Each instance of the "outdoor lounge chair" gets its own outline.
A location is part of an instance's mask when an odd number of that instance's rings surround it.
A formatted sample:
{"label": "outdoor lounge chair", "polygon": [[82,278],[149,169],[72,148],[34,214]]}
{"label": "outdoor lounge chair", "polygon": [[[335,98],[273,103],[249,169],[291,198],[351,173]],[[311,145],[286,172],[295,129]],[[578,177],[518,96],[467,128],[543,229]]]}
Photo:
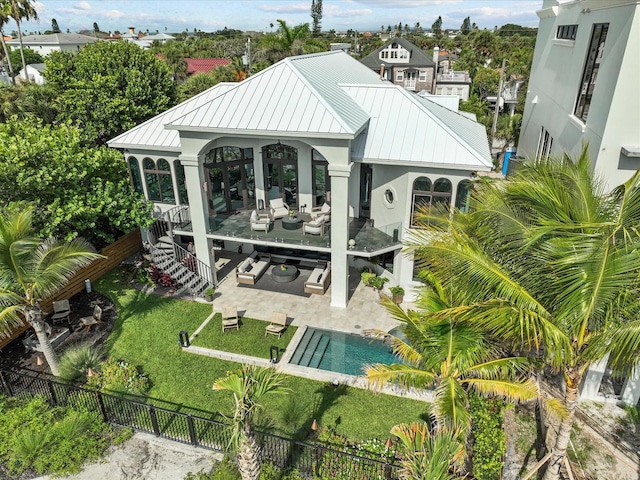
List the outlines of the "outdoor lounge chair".
{"label": "outdoor lounge chair", "polygon": [[252,231],[261,231],[268,232],[270,228],[271,224],[271,218],[265,214],[261,215],[255,210],[253,210],[250,217],[250,223]]}
{"label": "outdoor lounge chair", "polygon": [[303,222],[303,235],[310,234],[325,236],[325,226],[327,222],[327,216],[322,215],[311,221],[307,222]]}
{"label": "outdoor lounge chair", "polygon": [[329,220],[330,218],[331,208],[329,204],[325,202],[324,202],[322,206],[318,207],[313,207],[311,210],[310,214],[312,219],[314,220],[321,216],[326,216]]}
{"label": "outdoor lounge chair", "polygon": [[105,323],[101,320],[102,312],[102,308],[95,304],[92,316],[84,317],[80,318],[81,324],[86,327],[85,333],[89,333],[93,325]]}
{"label": "outdoor lounge chair", "polygon": [[239,324],[238,311],[237,306],[234,305],[223,309],[222,314],[222,332],[224,333],[225,330],[235,328],[239,331]]}
{"label": "outdoor lounge chair", "polygon": [[61,321],[66,320],[68,326],[70,322],[70,305],[68,299],[63,299],[65,300],[53,301],[53,308],[54,312],[51,318],[51,322],[54,324]]}
{"label": "outdoor lounge chair", "polygon": [[282,198],[277,198],[270,200],[270,208],[271,218],[273,220],[285,217],[289,215],[289,211],[290,209],[288,204],[286,204]]}
{"label": "outdoor lounge chair", "polygon": [[287,325],[287,314],[279,312],[273,312],[270,320],[270,324],[266,327],[265,331],[265,335],[270,334],[276,335],[280,338],[282,334],[286,329]]}

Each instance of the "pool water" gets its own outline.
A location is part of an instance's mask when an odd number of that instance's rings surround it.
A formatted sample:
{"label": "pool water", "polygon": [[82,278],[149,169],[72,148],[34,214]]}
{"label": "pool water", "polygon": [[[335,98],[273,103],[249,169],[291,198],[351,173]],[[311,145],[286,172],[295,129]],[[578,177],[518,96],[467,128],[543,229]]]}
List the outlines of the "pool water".
{"label": "pool water", "polygon": [[392,353],[391,347],[378,340],[373,340],[359,335],[313,328],[307,328],[289,363],[297,365],[357,376],[364,374],[363,367],[368,364],[380,363],[385,364],[400,363],[400,359]]}

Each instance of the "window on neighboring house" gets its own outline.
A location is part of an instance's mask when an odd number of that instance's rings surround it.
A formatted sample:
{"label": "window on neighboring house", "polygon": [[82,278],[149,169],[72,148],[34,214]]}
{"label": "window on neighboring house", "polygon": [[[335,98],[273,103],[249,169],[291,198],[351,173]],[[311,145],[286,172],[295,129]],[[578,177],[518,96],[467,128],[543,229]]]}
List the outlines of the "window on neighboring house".
{"label": "window on neighboring house", "polygon": [[389,58],[389,52],[385,50],[384,50],[380,52],[380,57],[381,59],[385,59]]}
{"label": "window on neighboring house", "polygon": [[175,197],[173,189],[173,185],[170,166],[168,161],[161,159],[156,162],[148,157],[143,160],[143,167],[149,200],[165,203],[175,203]]}
{"label": "window on neighboring house", "polygon": [[391,52],[390,58],[395,59],[399,58],[398,57],[398,52],[396,51],[391,51],[390,54]]}
{"label": "window on neighboring house", "polygon": [[549,155],[552,147],[553,139],[549,133],[543,126],[541,130],[537,147],[536,154],[536,160],[548,159]]}
{"label": "window on neighboring house", "polygon": [[405,50],[401,50],[399,56],[399,58],[403,59],[407,59],[408,57],[408,52]]}
{"label": "window on neighboring house", "polygon": [[592,97],[594,91],[600,65],[602,61],[604,48],[609,24],[594,24],[592,32],[581,81],[574,111],[574,115],[586,123]]}
{"label": "window on neighboring house", "polygon": [[130,180],[133,187],[136,192],[144,196],[144,191],[142,182],[142,178],[138,161],[135,157],[131,157],[127,160],[130,176]]}
{"label": "window on neighboring house", "polygon": [[422,82],[426,82],[427,77],[426,72],[427,71],[420,71],[419,74],[419,81]]}
{"label": "window on neighboring house", "polygon": [[575,40],[578,27],[578,25],[561,25],[557,27],[556,35],[556,39]]}
{"label": "window on neighboring house", "polygon": [[183,204],[188,205],[188,196],[187,192],[185,174],[184,167],[178,159],[174,163],[174,169],[176,177],[176,181],[178,189],[180,203]]}
{"label": "window on neighboring house", "polygon": [[438,204],[448,204],[451,200],[452,186],[450,181],[445,178],[440,178],[433,182],[427,177],[419,177],[414,181],[412,194],[413,198],[412,205],[411,226],[417,226],[415,222],[416,213],[420,210]]}
{"label": "window on neighboring house", "polygon": [[396,79],[398,81],[403,81],[404,79],[404,73],[402,72],[397,72]]}

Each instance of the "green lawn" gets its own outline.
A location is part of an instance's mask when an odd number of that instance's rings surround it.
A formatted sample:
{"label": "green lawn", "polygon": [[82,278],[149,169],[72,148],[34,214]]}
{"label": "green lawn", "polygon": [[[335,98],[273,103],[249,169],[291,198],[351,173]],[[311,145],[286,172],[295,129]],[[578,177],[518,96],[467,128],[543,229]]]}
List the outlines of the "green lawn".
{"label": "green lawn", "polygon": [[[107,350],[110,356],[130,362],[140,367],[150,378],[152,385],[149,395],[153,402],[163,407],[193,412],[199,410],[230,415],[233,403],[231,393],[212,391],[212,383],[227,372],[239,368],[239,364],[183,352],[178,344],[179,331],[184,330],[192,334],[211,312],[211,305],[143,294],[129,285],[131,274],[122,269],[116,269],[95,283],[95,288],[113,300],[118,312],[118,318],[107,343]],[[398,423],[424,419],[428,408],[426,403],[343,386],[334,388],[325,383],[296,377],[287,377],[287,386],[292,390],[289,395],[267,397],[264,402],[266,408],[259,424],[275,433],[303,438],[309,431],[312,422],[315,417],[322,427],[335,427],[338,432],[354,440],[373,438],[386,439],[392,426]],[[231,340],[233,333],[228,331],[224,336]],[[208,333],[197,340],[204,341]],[[271,344],[275,337],[268,339]]]}
{"label": "green lawn", "polygon": [[265,329],[269,322],[247,318],[240,318],[240,330],[233,329],[222,332],[222,315],[218,312],[193,341],[193,345],[263,358],[270,358],[270,346],[279,346],[280,357],[285,350],[298,327],[288,326],[280,338],[274,335],[265,336]]}

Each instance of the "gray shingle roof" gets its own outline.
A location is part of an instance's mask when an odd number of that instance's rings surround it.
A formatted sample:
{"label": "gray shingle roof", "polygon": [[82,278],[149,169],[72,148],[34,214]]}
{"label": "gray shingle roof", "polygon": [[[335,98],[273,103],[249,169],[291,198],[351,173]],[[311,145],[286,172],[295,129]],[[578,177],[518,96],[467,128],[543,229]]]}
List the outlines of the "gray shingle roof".
{"label": "gray shingle roof", "polygon": [[[390,40],[381,47],[365,57],[361,62],[368,67],[377,71],[382,63],[388,66],[425,67],[435,67],[435,63],[432,58],[428,56],[425,52],[415,45],[403,38],[399,37]],[[410,52],[410,57],[408,63],[393,62],[392,60],[380,60],[378,53],[392,43],[396,43],[398,44]]]}

